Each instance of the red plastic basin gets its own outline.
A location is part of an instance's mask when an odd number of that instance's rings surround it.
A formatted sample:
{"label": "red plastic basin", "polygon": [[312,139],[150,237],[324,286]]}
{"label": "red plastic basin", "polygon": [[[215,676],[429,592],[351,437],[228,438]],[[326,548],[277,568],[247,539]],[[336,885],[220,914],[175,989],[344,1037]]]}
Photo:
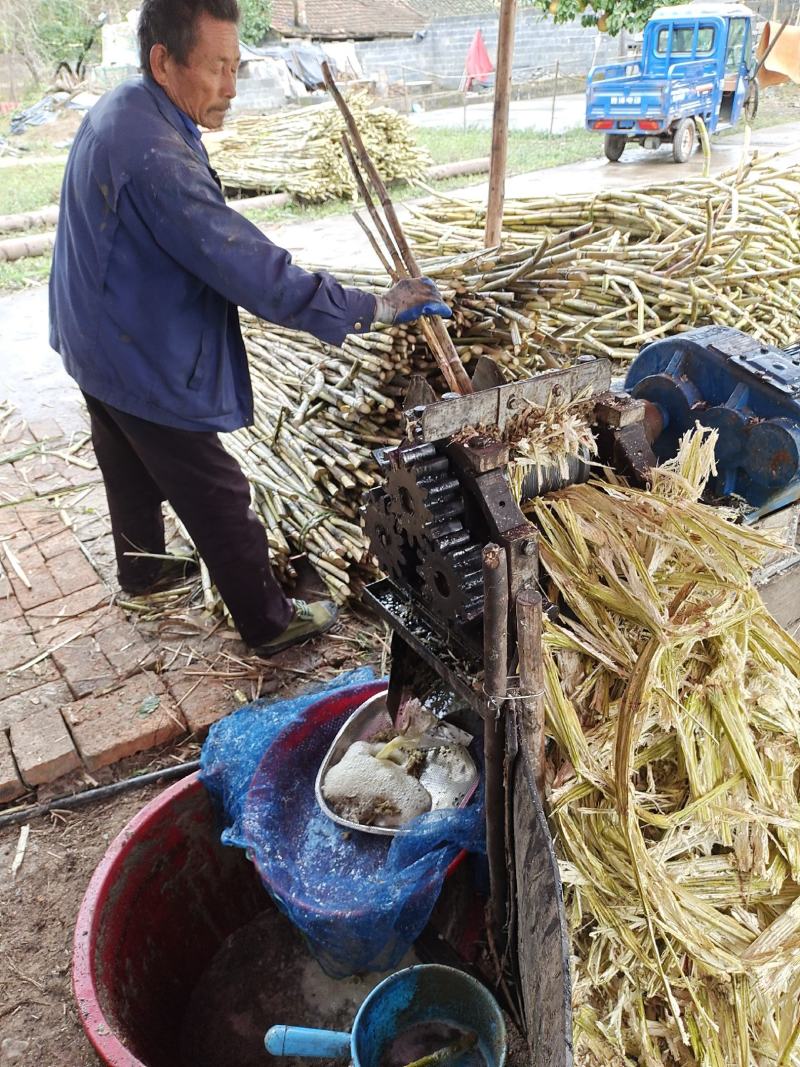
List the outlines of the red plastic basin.
{"label": "red plastic basin", "polygon": [[[93,875],[80,908],[74,938],[73,987],[85,1031],[101,1061],[109,1067],[174,1067],[181,1062],[180,1047],[181,1028],[195,985],[227,938],[273,904],[243,850],[221,846],[218,823],[209,797],[196,773],[167,789],[145,806],[117,836]],[[320,700],[312,709],[317,741],[326,722],[333,730],[355,705],[381,688],[381,683],[371,683],[362,690],[351,690],[345,698]],[[298,771],[309,724],[304,722],[280,736],[279,757],[269,762],[271,775]],[[461,852],[447,873],[452,874],[466,854]]]}
{"label": "red plastic basin", "polygon": [[180,1025],[195,983],[225,939],[271,904],[251,864],[239,849],[222,847],[210,800],[196,774],[173,785],[148,804],[115,839],[91,879],[79,912],[74,941],[73,986],[85,1031],[102,1062],[110,1067],[174,1067],[179,1061]]}

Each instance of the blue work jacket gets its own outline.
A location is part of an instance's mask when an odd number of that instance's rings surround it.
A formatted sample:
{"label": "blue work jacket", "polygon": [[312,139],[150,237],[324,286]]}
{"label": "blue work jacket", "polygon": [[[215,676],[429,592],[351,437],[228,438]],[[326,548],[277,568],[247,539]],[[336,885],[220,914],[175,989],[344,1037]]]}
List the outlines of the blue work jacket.
{"label": "blue work jacket", "polygon": [[326,273],[310,273],[293,265],[290,255],[227,205],[204,150],[180,111],[152,79],[143,76],[125,83],[100,99],[82,123],[69,156],[63,184],[50,287],[50,344],[61,354],[67,371],[85,392],[131,415],[181,429],[230,431],[253,422],[253,398],[237,305],[269,321],[309,333],[338,346],[348,334],[370,328],[376,303],[372,294],[344,287]]}

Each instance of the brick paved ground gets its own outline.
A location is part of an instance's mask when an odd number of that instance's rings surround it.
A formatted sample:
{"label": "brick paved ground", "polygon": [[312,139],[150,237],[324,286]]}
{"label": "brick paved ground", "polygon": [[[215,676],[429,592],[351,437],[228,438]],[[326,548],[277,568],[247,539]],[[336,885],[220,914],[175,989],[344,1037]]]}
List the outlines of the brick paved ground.
{"label": "brick paved ground", "polygon": [[[66,439],[55,421],[28,426],[9,409],[0,409],[0,803],[9,803],[66,775],[91,780],[91,772],[132,755],[190,735],[203,736],[212,722],[257,693],[276,689],[280,681],[265,666],[260,679],[240,658],[244,650],[232,632],[193,611],[176,620],[147,623],[115,602],[114,560],[103,490],[86,434]],[[221,671],[241,678],[219,677]]]}

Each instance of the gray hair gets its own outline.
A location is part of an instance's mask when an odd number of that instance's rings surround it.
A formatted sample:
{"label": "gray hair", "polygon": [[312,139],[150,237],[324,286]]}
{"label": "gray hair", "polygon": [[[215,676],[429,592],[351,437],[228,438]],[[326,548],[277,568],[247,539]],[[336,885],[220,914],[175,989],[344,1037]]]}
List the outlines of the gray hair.
{"label": "gray hair", "polygon": [[239,23],[240,12],[237,0],[143,0],[138,25],[138,36],[141,67],[146,74],[152,74],[150,66],[150,51],[154,44],[162,44],[170,55],[180,63],[185,64],[196,42],[197,19],[204,13],[218,20]]}

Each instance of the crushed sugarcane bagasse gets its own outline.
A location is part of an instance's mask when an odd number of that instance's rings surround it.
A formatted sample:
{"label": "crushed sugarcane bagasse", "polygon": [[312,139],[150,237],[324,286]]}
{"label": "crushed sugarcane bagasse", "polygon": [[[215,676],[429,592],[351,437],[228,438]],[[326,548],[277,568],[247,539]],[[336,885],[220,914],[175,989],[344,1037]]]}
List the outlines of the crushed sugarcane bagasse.
{"label": "crushed sugarcane bagasse", "polygon": [[685,438],[677,461],[655,470],[651,492],[600,481],[567,489],[527,505],[542,532],[541,557],[553,595],[563,607],[558,621],[546,623],[544,641],[548,732],[554,742],[549,759],[548,792],[572,938],[576,1061],[585,1067],[678,1064],[718,1067],[800,1063],[800,647],[771,619],[750,579],[773,543],[730,520],[724,511],[698,502],[713,465],[714,434],[698,432]]}

